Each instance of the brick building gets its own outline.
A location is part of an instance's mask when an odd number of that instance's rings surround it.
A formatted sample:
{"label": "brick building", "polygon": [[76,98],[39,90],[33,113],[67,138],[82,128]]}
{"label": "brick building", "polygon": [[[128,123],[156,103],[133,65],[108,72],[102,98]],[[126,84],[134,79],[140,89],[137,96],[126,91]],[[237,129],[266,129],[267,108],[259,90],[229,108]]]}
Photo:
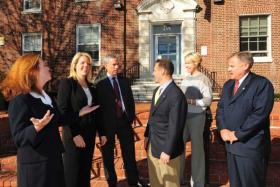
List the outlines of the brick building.
{"label": "brick building", "polygon": [[[102,59],[106,54],[114,53],[120,56],[121,61],[126,63],[126,70],[131,70],[133,66],[140,71],[140,77],[150,77],[154,61],[157,57],[169,57],[175,65],[177,77],[184,76],[184,65],[183,58],[188,52],[198,51],[203,54],[203,66],[214,78],[217,86],[221,86],[227,78],[227,68],[226,59],[231,53],[241,50],[253,52],[256,62],[253,71],[268,77],[273,83],[278,94],[280,90],[280,45],[280,37],[278,33],[280,28],[280,18],[278,14],[280,6],[277,0],[166,0],[120,0],[59,0],[55,1],[33,0],[11,1],[0,1],[0,72],[2,77],[18,55],[32,51],[39,53],[48,61],[53,71],[55,80],[67,76],[71,59],[77,51],[86,51],[91,54],[95,62],[93,67],[97,72],[100,67]],[[127,12],[123,10],[125,3]]]}

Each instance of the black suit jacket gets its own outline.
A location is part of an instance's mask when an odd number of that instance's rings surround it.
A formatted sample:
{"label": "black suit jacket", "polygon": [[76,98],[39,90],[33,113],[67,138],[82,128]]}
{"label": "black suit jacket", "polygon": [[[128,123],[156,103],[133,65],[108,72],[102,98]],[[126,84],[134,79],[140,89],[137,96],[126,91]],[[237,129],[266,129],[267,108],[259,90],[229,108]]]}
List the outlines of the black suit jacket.
{"label": "black suit jacket", "polygon": [[173,81],[164,91],[160,96],[155,106],[154,101],[155,94],[158,88],[154,92],[151,106],[149,119],[145,133],[145,137],[149,137],[149,142],[150,140],[152,150],[151,150],[154,157],[159,158],[161,153],[163,152],[170,155],[171,159],[176,157],[182,153],[184,144],[183,139],[183,128],[184,128],[187,111],[187,106],[184,94],[177,86]]}
{"label": "black suit jacket", "polygon": [[236,94],[233,97],[234,80],[229,80],[224,84],[221,97],[217,109],[217,125],[219,129],[228,129],[236,132],[235,134],[238,139],[238,141],[232,144],[226,143],[226,147],[227,151],[237,155],[249,157],[266,156],[270,150],[270,128],[269,130],[270,123],[269,116],[273,107],[274,99],[274,92],[273,87],[270,81],[263,77],[250,72],[245,80],[241,84]]}
{"label": "black suit jacket", "polygon": [[[15,97],[12,101],[11,99],[8,110],[11,133],[15,144],[18,149],[17,151],[18,173],[18,186],[34,186],[47,187],[54,183],[60,184],[58,180],[62,176],[61,180],[64,180],[63,169],[61,162],[61,155],[64,150],[60,137],[58,129],[58,124],[65,123],[63,122],[70,124],[78,120],[78,113],[68,113],[62,116],[58,111],[55,101],[52,102],[53,108],[51,106],[43,104],[41,100],[33,97],[29,93]],[[30,119],[32,117],[40,119],[44,116],[48,109],[54,115],[52,119],[41,131],[37,132],[36,131]],[[57,174],[52,175],[53,170],[55,170]]]}
{"label": "black suit jacket", "polygon": [[[96,86],[97,95],[101,110],[102,116],[100,119],[102,124],[104,124],[106,133],[109,135],[111,135],[115,134],[115,129],[117,126],[116,121],[117,123],[117,117],[115,109],[115,96],[113,88],[111,83],[108,77],[105,77],[105,78],[98,82]],[[133,96],[131,88],[129,82],[126,78],[119,76],[118,75],[118,80],[123,100],[125,107],[125,113],[130,124],[132,123],[135,117],[135,105]]]}
{"label": "black suit jacket", "polygon": [[[61,80],[59,86],[58,91],[58,95],[57,100],[60,111],[62,114],[72,112],[76,112],[78,113],[84,106],[88,105],[87,101],[87,97],[83,89],[79,83],[75,80],[73,78],[69,78],[67,79]],[[95,110],[95,111],[80,117],[78,122],[73,124],[70,126],[71,132],[73,137],[79,134],[82,135],[87,134],[91,134],[87,131],[95,132],[97,130],[100,135],[104,135],[104,130],[100,124],[96,120],[98,115],[100,115],[99,112],[100,109]],[[98,105],[96,98],[95,87],[94,89],[93,85],[89,84],[89,88],[92,96],[92,105]]]}

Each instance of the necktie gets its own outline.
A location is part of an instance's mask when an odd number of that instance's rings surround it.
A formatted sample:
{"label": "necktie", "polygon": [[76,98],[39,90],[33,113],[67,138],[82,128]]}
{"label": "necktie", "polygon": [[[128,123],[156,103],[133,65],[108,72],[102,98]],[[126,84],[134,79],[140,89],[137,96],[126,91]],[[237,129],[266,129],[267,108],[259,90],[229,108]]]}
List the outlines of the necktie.
{"label": "necktie", "polygon": [[235,95],[239,87],[239,81],[237,79],[235,82],[233,93],[233,95]]}
{"label": "necktie", "polygon": [[116,77],[114,77],[112,78],[113,82],[113,86],[115,97],[115,108],[116,114],[118,118],[122,117],[123,112],[122,111],[122,104],[120,95],[119,88],[118,84],[116,80]]}
{"label": "necktie", "polygon": [[161,92],[161,88],[159,88],[155,94],[154,102],[154,106],[159,98]]}

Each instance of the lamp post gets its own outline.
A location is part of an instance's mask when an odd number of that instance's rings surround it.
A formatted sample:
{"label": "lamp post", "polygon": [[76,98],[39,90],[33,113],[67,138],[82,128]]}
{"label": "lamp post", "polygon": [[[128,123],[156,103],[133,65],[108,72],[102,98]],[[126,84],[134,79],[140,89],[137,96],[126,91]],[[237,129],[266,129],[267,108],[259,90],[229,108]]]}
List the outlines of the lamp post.
{"label": "lamp post", "polygon": [[126,16],[127,12],[126,5],[126,0],[123,0],[123,5],[120,0],[113,0],[114,6],[114,8],[118,11],[123,11],[123,57],[124,63],[123,61],[124,69],[124,77],[126,77],[126,51],[127,53],[126,48],[126,28],[127,30],[126,25]]}

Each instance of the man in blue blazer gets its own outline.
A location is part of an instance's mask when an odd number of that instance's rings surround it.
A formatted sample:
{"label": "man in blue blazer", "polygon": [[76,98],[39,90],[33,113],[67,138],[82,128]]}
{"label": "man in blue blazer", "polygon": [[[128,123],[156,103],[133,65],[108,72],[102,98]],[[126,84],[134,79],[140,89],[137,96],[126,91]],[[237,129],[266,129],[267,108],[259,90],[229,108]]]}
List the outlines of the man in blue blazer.
{"label": "man in blue blazer", "polygon": [[249,52],[239,52],[233,54],[228,60],[228,70],[230,79],[224,84],[221,97],[217,109],[217,125],[222,138],[225,142],[227,153],[228,170],[230,185],[232,187],[264,187],[268,161],[268,157],[270,152],[270,123],[269,116],[273,107],[274,99],[274,90],[270,81],[263,77],[250,72],[250,70],[253,65],[253,58]]}
{"label": "man in blue blazer", "polygon": [[185,118],[187,111],[187,106],[184,94],[177,86],[172,79],[172,75],[174,70],[174,66],[170,60],[160,59],[156,61],[153,74],[155,79],[160,85],[154,92],[151,106],[149,119],[145,133],[145,148],[149,147],[148,154],[148,163],[149,175],[151,187],[173,187],[180,186],[179,178],[180,174],[180,155],[183,151],[184,142],[183,141],[183,129],[185,122]]}

